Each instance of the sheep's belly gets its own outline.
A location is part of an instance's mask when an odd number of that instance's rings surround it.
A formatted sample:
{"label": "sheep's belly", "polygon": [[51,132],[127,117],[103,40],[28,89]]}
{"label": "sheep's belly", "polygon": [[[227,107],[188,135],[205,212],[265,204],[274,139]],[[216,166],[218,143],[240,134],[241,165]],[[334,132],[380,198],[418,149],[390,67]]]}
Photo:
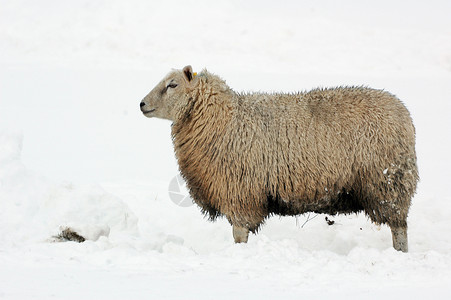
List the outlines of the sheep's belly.
{"label": "sheep's belly", "polygon": [[355,197],[350,193],[342,193],[333,198],[329,196],[325,196],[315,200],[302,199],[289,201],[285,201],[282,199],[276,199],[272,196],[268,196],[268,212],[272,214],[283,215],[296,215],[309,212],[322,213],[333,215],[340,213],[346,214],[351,213],[356,213],[362,211],[363,207],[356,197]]}

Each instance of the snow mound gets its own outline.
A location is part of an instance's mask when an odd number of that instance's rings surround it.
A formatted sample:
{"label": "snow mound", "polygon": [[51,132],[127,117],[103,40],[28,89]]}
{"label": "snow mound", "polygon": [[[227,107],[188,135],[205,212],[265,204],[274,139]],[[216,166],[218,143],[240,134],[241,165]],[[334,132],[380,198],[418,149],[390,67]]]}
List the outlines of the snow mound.
{"label": "snow mound", "polygon": [[68,227],[72,228],[88,240],[96,240],[101,236],[117,235],[124,232],[130,235],[137,234],[137,218],[122,200],[104,191],[101,187],[96,185],[84,186],[75,186],[71,184],[55,184],[31,172],[21,163],[20,154],[22,147],[22,134],[7,132],[3,129],[0,134],[0,239],[2,244],[16,243],[47,240],[50,236],[55,235],[60,231],[60,227]]}

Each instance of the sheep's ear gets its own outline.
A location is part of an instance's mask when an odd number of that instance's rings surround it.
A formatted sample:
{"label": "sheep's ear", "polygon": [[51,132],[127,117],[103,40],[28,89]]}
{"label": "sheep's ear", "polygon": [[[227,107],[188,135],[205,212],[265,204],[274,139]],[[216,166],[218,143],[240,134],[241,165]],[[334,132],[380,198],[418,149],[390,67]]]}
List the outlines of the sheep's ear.
{"label": "sheep's ear", "polygon": [[183,67],[183,72],[187,80],[190,81],[193,79],[193,71],[191,66],[190,65]]}

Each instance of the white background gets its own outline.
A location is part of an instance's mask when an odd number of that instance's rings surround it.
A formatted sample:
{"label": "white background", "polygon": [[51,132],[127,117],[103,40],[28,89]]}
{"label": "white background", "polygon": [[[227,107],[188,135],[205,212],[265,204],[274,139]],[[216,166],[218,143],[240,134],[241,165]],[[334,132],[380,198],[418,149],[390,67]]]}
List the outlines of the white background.
{"label": "white background", "polygon": [[[450,181],[451,113],[451,5],[449,1],[251,1],[40,1],[0,1],[0,298],[11,299],[39,298],[82,299],[200,299],[332,297],[336,299],[355,298],[444,297],[451,292]],[[421,180],[409,216],[409,254],[398,253],[392,249],[389,228],[372,225],[363,215],[333,217],[335,224],[329,227],[321,214],[301,227],[308,217],[271,218],[258,235],[252,235],[247,245],[234,245],[230,227],[224,219],[212,224],[203,218],[197,207],[181,208],[171,202],[167,192],[169,181],[179,173],[172,149],[169,121],[143,118],[138,103],[171,68],[181,68],[188,64],[198,71],[204,68],[223,77],[236,91],[294,91],[341,85],[364,85],[387,90],[399,97],[411,112],[417,131],[417,153]],[[49,242],[61,226],[73,226],[90,239],[82,244]]]}

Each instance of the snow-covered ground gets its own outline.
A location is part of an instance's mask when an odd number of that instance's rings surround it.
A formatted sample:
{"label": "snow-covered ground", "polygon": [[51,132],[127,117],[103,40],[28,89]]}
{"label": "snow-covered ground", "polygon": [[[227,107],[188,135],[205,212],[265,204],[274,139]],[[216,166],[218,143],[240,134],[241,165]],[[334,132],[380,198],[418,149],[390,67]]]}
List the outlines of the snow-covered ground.
{"label": "snow-covered ground", "polygon": [[[451,176],[451,100],[451,2],[447,1],[284,1],[139,1],[12,1],[0,0],[0,299],[290,299],[309,298],[358,299],[377,298],[394,299],[426,297],[444,299],[451,294],[451,197],[448,192]],[[252,235],[247,245],[234,245],[230,226],[224,219],[212,224],[204,219],[196,206],[183,207],[173,204],[168,193],[168,184],[178,173],[170,137],[170,122],[142,117],[138,105],[143,96],[172,68],[181,68],[187,64],[219,74],[236,90],[290,91],[305,90],[320,86],[363,85],[385,89],[397,95],[411,111],[417,130],[417,151],[421,180],[409,217],[409,254],[392,250],[389,228],[372,225],[363,215],[333,217],[335,224],[329,227],[322,214],[304,223],[315,215],[270,219],[258,235]],[[55,243],[54,238],[64,226],[72,227],[89,239],[83,243]]]}

